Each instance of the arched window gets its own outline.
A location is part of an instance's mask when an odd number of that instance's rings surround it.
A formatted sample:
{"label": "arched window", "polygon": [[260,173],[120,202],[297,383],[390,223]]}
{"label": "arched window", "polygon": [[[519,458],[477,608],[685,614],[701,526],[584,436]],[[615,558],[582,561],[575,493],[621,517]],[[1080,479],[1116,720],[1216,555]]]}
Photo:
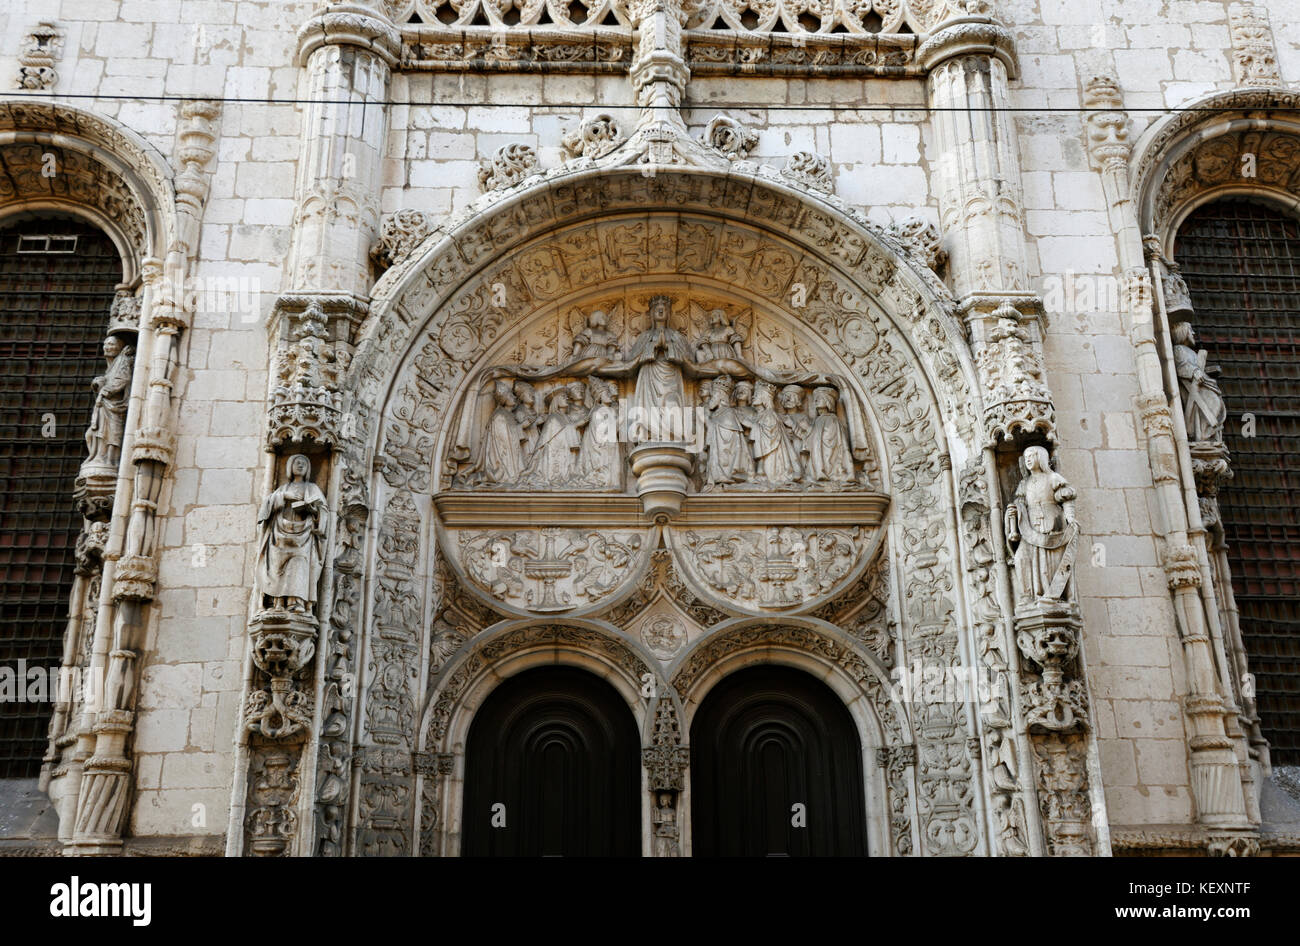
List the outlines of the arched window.
{"label": "arched window", "polygon": [[1220,370],[1217,380],[1229,413],[1223,439],[1230,451],[1233,479],[1219,490],[1219,505],[1242,636],[1254,678],[1262,734],[1269,740],[1274,764],[1300,764],[1300,220],[1264,204],[1244,198],[1211,201],[1194,211],[1179,229],[1174,255],[1190,292],[1197,347],[1207,350],[1206,366]]}
{"label": "arched window", "polygon": [[[120,255],[108,237],[92,225],[71,217],[23,216],[0,224],[0,600],[0,668],[57,670],[60,663],[74,570],[74,548],[83,523],[73,499],[75,481],[87,451],[85,436],[93,405],[92,380],[105,369],[101,351],[115,288],[124,275]],[[22,699],[35,693],[23,679],[10,678],[17,692],[0,701],[0,777],[34,777],[39,773],[53,704],[48,690],[38,702]]]}

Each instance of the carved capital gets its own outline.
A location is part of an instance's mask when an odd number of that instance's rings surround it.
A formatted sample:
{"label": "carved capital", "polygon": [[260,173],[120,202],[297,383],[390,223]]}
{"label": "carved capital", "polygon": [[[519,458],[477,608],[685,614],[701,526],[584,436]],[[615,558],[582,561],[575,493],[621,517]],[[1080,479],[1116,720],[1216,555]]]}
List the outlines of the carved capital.
{"label": "carved capital", "polygon": [[391,69],[398,63],[401,51],[401,36],[387,16],[365,2],[329,3],[319,8],[299,30],[297,56],[299,65],[305,65],[312,53],[328,45],[347,45],[370,51]]}

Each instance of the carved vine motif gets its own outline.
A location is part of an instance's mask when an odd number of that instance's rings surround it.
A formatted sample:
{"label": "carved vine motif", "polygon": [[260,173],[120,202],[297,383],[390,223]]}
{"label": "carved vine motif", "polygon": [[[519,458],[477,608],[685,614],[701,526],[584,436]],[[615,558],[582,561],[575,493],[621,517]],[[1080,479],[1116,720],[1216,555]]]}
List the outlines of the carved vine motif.
{"label": "carved vine motif", "polygon": [[1049,850],[1053,856],[1090,856],[1093,851],[1091,836],[1091,806],[1087,791],[1086,738],[1080,734],[1053,734],[1036,737],[1032,742],[1038,765],[1039,803],[1047,833]]}
{"label": "carved vine motif", "polygon": [[506,632],[476,646],[448,677],[439,681],[439,688],[430,713],[424,743],[427,747],[440,746],[454,709],[470,683],[491,665],[521,650],[542,646],[566,645],[600,655],[638,682],[651,671],[641,658],[621,641],[596,631],[559,625],[534,625]]}
{"label": "carved vine motif", "polygon": [[1276,45],[1266,11],[1253,3],[1233,4],[1230,8],[1230,31],[1233,54],[1234,77],[1239,86],[1281,86],[1282,82],[1277,63]]}
{"label": "carved vine motif", "polygon": [[620,627],[627,627],[661,595],[671,601],[689,617],[702,627],[708,627],[727,619],[729,615],[707,604],[682,580],[675,567],[672,553],[666,549],[656,549],[651,553],[649,565],[635,591],[621,601],[605,615],[606,619]]}
{"label": "carved vine motif", "polygon": [[958,502],[969,585],[973,588],[970,607],[980,664],[988,674],[989,685],[980,695],[980,716],[984,728],[982,753],[990,774],[990,790],[1000,852],[1004,856],[1024,856],[1030,853],[1026,833],[1023,798],[1019,788],[1019,766],[1010,700],[1013,675],[1002,639],[1003,613],[997,600],[993,571],[996,561],[990,517],[991,506],[983,460],[976,456],[960,472]]}
{"label": "carved vine motif", "polygon": [[415,737],[416,682],[420,660],[419,644],[423,623],[423,600],[414,577],[421,556],[421,516],[410,493],[401,490],[392,496],[381,518],[377,547],[379,558],[374,604],[374,623],[370,639],[365,724],[366,735],[375,745],[364,750],[359,796],[360,814],[356,851],[363,856],[406,855],[410,848],[412,777],[410,759]]}
{"label": "carved vine motif", "polygon": [[914,853],[911,829],[911,820],[908,808],[908,782],[907,769],[916,765],[916,746],[882,746],[878,751],[878,762],[884,768],[888,792],[891,838],[893,849],[899,856],[908,856]]}
{"label": "carved vine motif", "polygon": [[1277,189],[1300,198],[1300,139],[1289,133],[1251,130],[1217,135],[1190,149],[1175,161],[1163,178],[1154,199],[1153,230],[1163,230],[1171,215],[1200,192],[1218,186],[1241,183],[1242,167],[1254,167],[1255,177],[1250,180],[1251,185]]}

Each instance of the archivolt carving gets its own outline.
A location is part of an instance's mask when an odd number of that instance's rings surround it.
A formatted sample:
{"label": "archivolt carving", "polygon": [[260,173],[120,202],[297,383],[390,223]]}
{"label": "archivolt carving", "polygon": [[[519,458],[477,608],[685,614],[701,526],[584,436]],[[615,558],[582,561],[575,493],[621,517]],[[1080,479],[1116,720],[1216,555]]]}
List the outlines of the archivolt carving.
{"label": "archivolt carving", "polygon": [[[861,226],[831,206],[738,171],[727,177],[663,171],[652,178],[622,171],[580,172],[524,186],[475,219],[453,220],[383,277],[347,383],[356,404],[382,405],[385,389],[397,396],[362,421],[359,433],[374,444],[383,417],[385,447],[376,464],[395,482],[420,471],[419,437],[433,438],[455,474],[454,433],[443,426],[453,391],[464,389],[473,369],[528,340],[527,358],[568,358],[575,345],[605,345],[596,330],[577,338],[609,286],[616,279],[658,280],[685,303],[683,287],[728,288],[732,305],[738,297],[788,313],[779,323],[808,333],[791,339],[834,360],[871,419],[872,479],[889,492],[901,609],[895,622],[864,628],[864,635],[891,635],[899,661],[914,655],[947,667],[959,665],[953,525],[944,500],[944,428],[975,444],[981,407],[969,354],[934,273],[897,251],[893,239]],[[968,721],[961,704],[917,705],[917,810],[925,853],[967,854],[978,845]],[[455,702],[491,659],[487,642],[446,658],[429,711],[426,748],[442,739]],[[506,632],[513,648],[566,644],[602,652],[637,678],[647,670],[631,647],[593,631],[552,626]],[[831,641],[832,659],[884,698],[881,661]],[[691,592],[669,596],[701,626],[716,625],[721,607],[702,581]],[[614,615],[637,615],[656,599],[642,570],[632,569],[635,591],[605,596]],[[891,707],[883,721],[890,743],[910,744],[911,724]],[[797,347],[753,336],[746,344],[788,354],[791,366],[809,366]],[[554,332],[510,333],[543,317],[554,319]],[[735,502],[725,492],[688,496],[686,502]],[[600,221],[554,229],[561,222],[603,211]],[[621,290],[625,313],[647,310]],[[727,521],[697,525],[697,533],[727,530]],[[601,503],[636,502],[634,495],[606,494]],[[744,630],[750,641],[785,628]],[[872,493],[824,496],[837,504]],[[439,493],[436,505],[472,491]],[[579,307],[582,320],[565,321],[573,305]],[[739,309],[724,312],[734,328]],[[761,222],[761,228],[737,222],[740,217]],[[552,229],[546,243],[531,238]],[[817,532],[820,520],[798,528]],[[450,482],[448,468],[432,471]]]}
{"label": "archivolt carving", "polygon": [[[135,250],[128,262],[128,278],[133,278],[140,261],[149,256],[162,257],[174,230],[175,195],[172,171],[157,150],[137,136],[103,117],[70,106],[37,104],[0,99],[0,177],[0,205],[19,200],[64,200],[71,204],[97,209]],[[54,176],[41,173],[51,166],[46,155],[52,155]]]}
{"label": "archivolt carving", "polygon": [[570,647],[596,656],[624,672],[640,686],[646,674],[656,679],[649,666],[631,647],[611,634],[582,627],[552,624],[527,626],[508,630],[476,645],[470,652],[439,676],[436,688],[432,689],[429,709],[426,714],[424,745],[427,750],[440,746],[455,708],[473,681],[495,664],[522,651],[546,647]]}
{"label": "archivolt carving", "polygon": [[[1271,191],[1290,204],[1300,197],[1300,183],[1296,173],[1300,165],[1300,128],[1290,116],[1300,107],[1300,94],[1275,88],[1263,88],[1217,93],[1198,100],[1148,130],[1139,143],[1132,167],[1133,191],[1138,194],[1141,231],[1160,235],[1166,255],[1172,257],[1173,228],[1183,214],[1202,200],[1202,195],[1213,189],[1264,192]],[[1255,157],[1246,163],[1241,160],[1247,153]]]}

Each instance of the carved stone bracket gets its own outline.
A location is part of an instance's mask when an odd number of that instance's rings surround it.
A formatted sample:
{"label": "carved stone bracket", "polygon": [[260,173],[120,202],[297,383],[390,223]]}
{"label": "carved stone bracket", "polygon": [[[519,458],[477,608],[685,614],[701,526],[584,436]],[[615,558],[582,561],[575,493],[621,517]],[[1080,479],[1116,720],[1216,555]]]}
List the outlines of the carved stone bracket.
{"label": "carved stone bracket", "polygon": [[988,446],[1003,440],[1015,442],[1026,435],[1045,434],[1050,441],[1056,438],[1054,405],[1046,380],[1041,349],[1041,329],[1038,321],[1042,304],[1033,296],[1002,297],[996,296],[977,296],[965,301],[963,311],[975,360],[984,388],[984,427]]}

